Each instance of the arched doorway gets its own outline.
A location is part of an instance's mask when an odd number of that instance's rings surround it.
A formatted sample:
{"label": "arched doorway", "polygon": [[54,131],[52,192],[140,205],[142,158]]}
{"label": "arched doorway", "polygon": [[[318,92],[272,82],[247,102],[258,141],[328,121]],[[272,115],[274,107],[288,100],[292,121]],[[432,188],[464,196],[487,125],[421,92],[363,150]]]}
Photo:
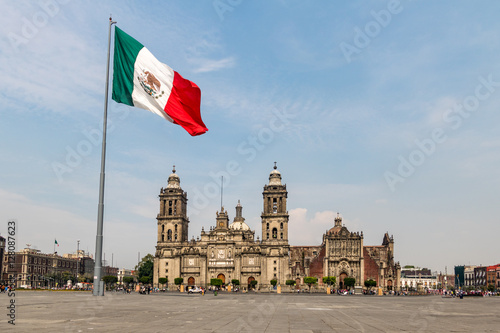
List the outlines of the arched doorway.
{"label": "arched doorway", "polygon": [[393,285],[392,287],[393,283],[392,280],[388,280],[387,283],[387,290],[391,291],[393,287]]}
{"label": "arched doorway", "polygon": [[189,277],[188,280],[188,286],[194,286],[195,284],[195,278],[193,277]]}
{"label": "arched doorway", "polygon": [[344,279],[348,277],[348,275],[344,272],[340,274],[339,279],[339,287],[340,289],[344,289],[345,288],[344,283]]}
{"label": "arched doorway", "polygon": [[225,275],[221,273],[221,274],[218,275],[217,278],[218,279],[222,280],[222,284],[225,284]]}
{"label": "arched doorway", "polygon": [[248,290],[252,289],[252,281],[253,281],[256,279],[252,276],[248,278]]}

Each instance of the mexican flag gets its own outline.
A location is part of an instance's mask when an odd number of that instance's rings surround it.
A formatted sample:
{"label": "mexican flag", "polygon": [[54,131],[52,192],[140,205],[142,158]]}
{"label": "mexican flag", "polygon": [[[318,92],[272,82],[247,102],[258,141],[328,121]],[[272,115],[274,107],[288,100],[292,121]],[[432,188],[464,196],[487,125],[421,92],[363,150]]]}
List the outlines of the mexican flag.
{"label": "mexican flag", "polygon": [[184,78],[167,65],[158,61],[147,48],[117,27],[115,27],[114,63],[113,68],[113,80],[112,99],[117,102],[145,109],[154,113],[173,123],[181,126],[193,136],[200,135],[208,131],[200,115],[201,91],[196,84]]}
{"label": "mexican flag", "polygon": [[56,239],[55,240],[54,246],[55,245],[59,246],[59,245]]}

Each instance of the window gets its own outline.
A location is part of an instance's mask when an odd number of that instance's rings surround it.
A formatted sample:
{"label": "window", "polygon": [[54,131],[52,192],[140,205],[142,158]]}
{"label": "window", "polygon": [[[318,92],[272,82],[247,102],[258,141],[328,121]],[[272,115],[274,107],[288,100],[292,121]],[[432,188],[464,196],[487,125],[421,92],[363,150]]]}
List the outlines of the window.
{"label": "window", "polygon": [[274,271],[278,270],[276,269],[278,268],[274,267]]}
{"label": "window", "polygon": [[273,198],[273,213],[277,213],[278,210],[277,205],[277,199],[275,198]]}
{"label": "window", "polygon": [[175,241],[177,241],[177,234],[175,234],[175,235],[174,238],[175,236]]}
{"label": "window", "polygon": [[275,259],[273,263],[276,264],[277,262]]}
{"label": "window", "polygon": [[161,237],[161,241],[164,242],[164,234],[162,234]]}
{"label": "window", "polygon": [[269,233],[267,233],[267,239],[269,239]]}
{"label": "window", "polygon": [[174,226],[175,230],[176,234],[178,230],[177,228],[177,224],[175,224],[175,228]]}
{"label": "window", "polygon": [[267,223],[267,230],[269,230],[269,223]]}
{"label": "window", "polygon": [[168,273],[168,269],[165,269],[165,273]]}
{"label": "window", "polygon": [[283,222],[281,222],[280,225],[280,229],[283,229]]}
{"label": "window", "polygon": [[283,233],[281,233],[280,236],[281,239],[283,239]]}
{"label": "window", "polygon": [[272,234],[273,239],[277,239],[277,230],[278,229],[274,228],[273,227]]}
{"label": "window", "polygon": [[172,231],[169,229],[167,233],[167,240],[170,241],[172,240]]}

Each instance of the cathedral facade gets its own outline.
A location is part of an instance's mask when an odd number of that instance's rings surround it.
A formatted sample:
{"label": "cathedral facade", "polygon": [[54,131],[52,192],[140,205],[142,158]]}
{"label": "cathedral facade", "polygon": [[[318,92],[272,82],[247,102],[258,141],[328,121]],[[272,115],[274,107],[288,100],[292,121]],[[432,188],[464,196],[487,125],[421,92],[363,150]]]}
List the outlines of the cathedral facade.
{"label": "cathedral facade", "polygon": [[[154,263],[154,274],[153,285],[158,286],[158,279],[162,277],[168,278],[168,283],[172,288],[175,278],[182,277],[185,285],[208,286],[212,278],[219,278],[228,286],[232,280],[238,280],[241,286],[246,288],[257,281],[257,288],[269,287],[271,280],[277,280],[278,285],[285,285],[286,280],[295,280],[300,288],[305,276],[316,276],[321,285],[323,276],[337,276],[337,287],[341,287],[345,277],[354,277],[360,283],[369,276],[382,284],[390,275],[391,285],[398,286],[400,282],[391,277],[397,275],[398,265],[393,262],[393,239],[389,237],[388,244],[377,247],[363,247],[363,234],[350,232],[342,224],[340,215],[335,219],[333,227],[323,235],[322,245],[305,247],[290,246],[288,237],[289,219],[287,208],[287,189],[275,165],[269,176],[269,183],[263,187],[263,211],[261,215],[261,241],[244,221],[241,203],[237,203],[234,220],[230,222],[228,213],[223,207],[216,213],[215,226],[211,226],[206,232],[203,228],[196,240],[188,238],[187,195],[180,186],[180,179],[174,169],[168,180],[167,187],[160,190],[160,211],[157,217],[157,242]],[[368,261],[370,265],[368,276],[364,265]],[[379,285],[387,288],[387,283]],[[383,250],[392,245],[389,250]]]}

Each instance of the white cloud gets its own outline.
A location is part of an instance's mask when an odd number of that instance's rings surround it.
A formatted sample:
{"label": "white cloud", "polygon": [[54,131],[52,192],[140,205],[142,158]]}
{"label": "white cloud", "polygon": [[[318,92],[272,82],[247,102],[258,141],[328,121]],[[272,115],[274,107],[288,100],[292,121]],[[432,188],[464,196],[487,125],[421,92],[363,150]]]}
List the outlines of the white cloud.
{"label": "white cloud", "polygon": [[307,217],[307,208],[296,208],[289,211],[290,218],[289,227],[289,240],[291,245],[320,245],[322,241],[322,236],[326,230],[334,226],[334,218],[337,214],[332,211],[328,211],[316,212],[312,218]]}
{"label": "white cloud", "polygon": [[207,59],[200,58],[196,59],[191,59],[191,62],[198,67],[192,71],[195,73],[202,73],[218,71],[218,70],[231,68],[235,66],[236,61],[235,61],[234,57],[227,57],[219,60]]}

